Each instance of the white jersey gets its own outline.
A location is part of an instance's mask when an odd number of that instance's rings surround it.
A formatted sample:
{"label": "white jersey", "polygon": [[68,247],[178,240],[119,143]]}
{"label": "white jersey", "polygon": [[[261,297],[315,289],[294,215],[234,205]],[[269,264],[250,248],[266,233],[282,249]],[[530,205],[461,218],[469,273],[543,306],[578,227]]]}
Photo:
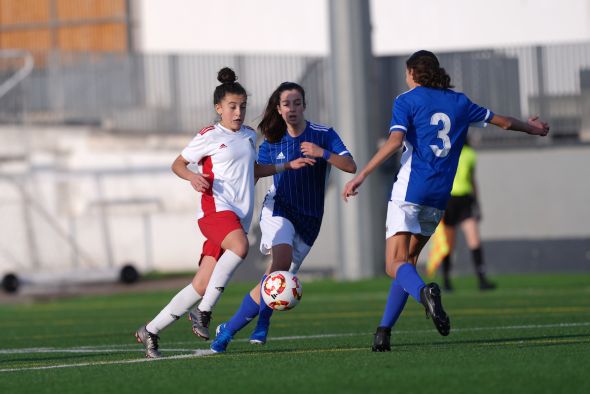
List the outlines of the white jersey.
{"label": "white jersey", "polygon": [[254,130],[244,125],[236,132],[223,127],[218,123],[201,130],[183,150],[181,154],[184,159],[191,163],[198,163],[202,169],[202,173],[209,175],[210,188],[201,195],[201,211],[197,217],[200,218],[211,213],[230,210],[234,212],[240,220],[244,230],[248,232],[252,218],[254,202],[254,165],[256,158],[256,150],[255,146],[256,134]]}

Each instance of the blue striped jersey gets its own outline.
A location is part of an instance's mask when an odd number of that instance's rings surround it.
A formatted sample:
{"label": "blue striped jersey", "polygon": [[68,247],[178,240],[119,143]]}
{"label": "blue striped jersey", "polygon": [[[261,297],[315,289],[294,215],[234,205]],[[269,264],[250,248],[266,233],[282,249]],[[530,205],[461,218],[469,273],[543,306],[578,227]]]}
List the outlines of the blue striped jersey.
{"label": "blue striped jersey", "polygon": [[[296,170],[289,170],[273,175],[273,183],[266,198],[274,198],[274,207],[273,216],[281,216],[290,220],[298,233],[308,245],[312,245],[319,231],[324,210],[324,203],[326,187],[331,167],[327,161],[321,158],[316,158],[316,164]],[[308,121],[304,132],[295,138],[286,133],[281,140],[275,143],[271,143],[266,140],[260,145],[258,155],[258,164],[276,164],[285,163],[303,157],[299,147],[302,142],[311,142],[335,154],[352,156],[334,129],[330,127],[313,123]]]}
{"label": "blue striped jersey", "polygon": [[398,96],[394,102],[390,132],[404,132],[404,148],[401,160],[401,166],[397,179],[392,188],[391,199],[428,206],[444,210],[449,198],[461,151],[470,125],[485,126],[494,115],[491,111],[470,101],[466,95],[447,89],[438,89],[419,86]]}

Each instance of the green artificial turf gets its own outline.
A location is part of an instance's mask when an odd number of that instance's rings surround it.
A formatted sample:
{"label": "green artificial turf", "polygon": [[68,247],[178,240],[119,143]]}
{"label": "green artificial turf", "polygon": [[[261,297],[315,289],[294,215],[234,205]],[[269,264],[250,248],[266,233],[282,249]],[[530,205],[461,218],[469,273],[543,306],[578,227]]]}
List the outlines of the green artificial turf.
{"label": "green artificial turf", "polygon": [[[519,275],[497,277],[498,289],[490,292],[477,291],[473,278],[456,278],[454,292],[443,296],[443,302],[452,322],[452,333],[442,338],[425,317],[423,308],[411,298],[394,329],[391,353],[374,353],[370,351],[372,335],[380,319],[389,284],[386,278],[354,282],[313,281],[303,282],[303,301],[295,310],[275,313],[268,343],[264,346],[252,346],[246,341],[252,327],[248,327],[237,335],[225,354],[199,355],[208,348],[208,343],[196,339],[191,332],[189,320],[183,318],[161,334],[160,346],[166,358],[145,362],[141,345],[134,342],[133,332],[157,313],[176,291],[166,291],[90,296],[30,304],[0,305],[0,393],[148,393],[155,392],[224,393],[228,392],[313,393],[410,393],[415,392],[452,393],[590,393],[588,370],[590,363],[590,275]],[[231,284],[213,314],[212,327],[230,317],[248,288],[248,284]]]}

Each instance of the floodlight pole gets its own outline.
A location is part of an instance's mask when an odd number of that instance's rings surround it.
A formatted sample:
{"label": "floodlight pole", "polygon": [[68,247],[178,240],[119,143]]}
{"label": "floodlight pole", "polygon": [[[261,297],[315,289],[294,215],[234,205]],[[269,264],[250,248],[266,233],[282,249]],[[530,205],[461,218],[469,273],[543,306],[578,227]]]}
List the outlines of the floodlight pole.
{"label": "floodlight pole", "polygon": [[[376,150],[376,141],[371,112],[375,107],[372,103],[371,79],[373,60],[371,45],[371,30],[368,0],[329,0],[331,58],[330,59],[333,82],[333,99],[336,129],[353,155],[359,170],[367,163]],[[339,171],[334,171],[338,192],[338,222],[339,261],[337,269],[337,278],[348,280],[374,276],[383,265],[384,245],[384,219],[376,217],[380,213],[375,208],[377,204],[384,204],[384,199],[378,197],[373,184],[379,179],[375,176],[370,177],[365,181],[359,194],[346,204],[342,201],[340,194],[346,182],[352,179],[353,175]]]}

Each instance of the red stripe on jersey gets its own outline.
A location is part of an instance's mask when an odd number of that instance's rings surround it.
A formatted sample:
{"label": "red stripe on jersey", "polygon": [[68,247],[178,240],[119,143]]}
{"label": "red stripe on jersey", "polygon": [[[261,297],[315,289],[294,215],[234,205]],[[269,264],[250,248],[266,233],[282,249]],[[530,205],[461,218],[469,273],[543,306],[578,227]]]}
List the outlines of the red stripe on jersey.
{"label": "red stripe on jersey", "polygon": [[216,127],[212,126],[208,126],[206,127],[201,130],[200,130],[198,134],[202,135],[208,132],[209,131],[213,130]]}
{"label": "red stripe on jersey", "polygon": [[214,174],[212,169],[213,165],[212,160],[210,156],[205,156],[201,161],[202,166],[203,174],[208,174],[209,176],[207,180],[210,184],[209,188],[202,194],[201,207],[205,215],[216,212],[216,208],[214,199],[213,194],[213,190]]}

